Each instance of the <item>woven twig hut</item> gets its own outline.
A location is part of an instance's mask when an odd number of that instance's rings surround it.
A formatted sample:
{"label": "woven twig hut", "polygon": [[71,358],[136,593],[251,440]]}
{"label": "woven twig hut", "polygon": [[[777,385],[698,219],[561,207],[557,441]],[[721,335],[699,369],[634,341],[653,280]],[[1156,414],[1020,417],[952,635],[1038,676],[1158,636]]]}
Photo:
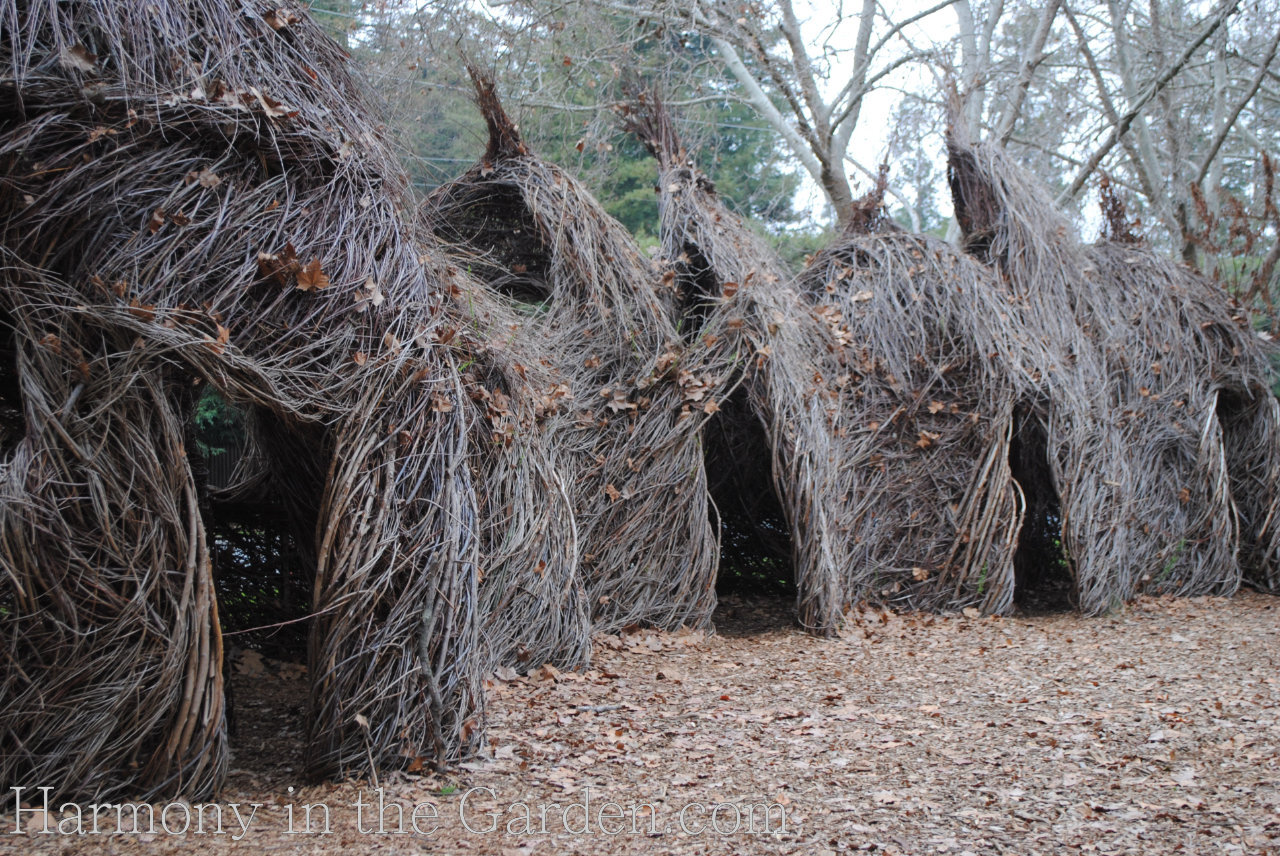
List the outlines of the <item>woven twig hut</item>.
{"label": "woven twig hut", "polygon": [[914,608],[947,609],[976,606],[989,613],[1006,613],[1014,605],[1015,558],[1026,501],[1010,467],[1018,403],[1033,398],[1049,362],[987,269],[933,237],[907,234],[883,218],[879,189],[860,204],[863,214],[842,238],[815,257],[800,277],[801,286],[821,314],[840,317],[849,337],[844,357],[852,378],[845,403],[852,426],[844,463],[858,475],[851,496],[853,556],[847,572],[849,591]]}
{"label": "woven twig hut", "polygon": [[[817,632],[832,632],[849,606],[864,601],[934,609],[978,605],[992,613],[1010,609],[1014,591],[1013,559],[1022,518],[1023,499],[1009,467],[1015,403],[1034,396],[1050,359],[1021,326],[1008,298],[984,268],[938,240],[905,234],[884,219],[879,192],[862,201],[852,229],[814,258],[793,285],[762,241],[728,212],[679,146],[669,118],[651,93],[628,107],[627,123],[659,160],[663,245],[682,285],[684,322],[697,330],[708,350],[747,351],[757,358],[743,363],[752,416],[766,427],[777,489],[790,522],[802,624]],[[722,468],[750,469],[752,459],[725,457],[707,464],[713,484]],[[721,413],[723,421],[742,421],[742,409]]]}
{"label": "woven twig hut", "polygon": [[[681,147],[668,114],[656,95],[641,94],[624,111],[624,124],[655,156],[659,167],[660,218],[664,279],[676,291],[672,307],[686,342],[686,372],[711,379],[710,398],[720,411],[708,426],[709,467],[725,504],[747,487],[771,482],[778,503],[737,508],[737,528],[781,529],[776,508],[781,507],[787,538],[776,538],[779,545],[790,544],[791,570],[796,583],[800,624],[813,633],[830,634],[838,630],[850,598],[842,583],[849,559],[847,509],[852,473],[844,466],[838,364],[841,331],[837,319],[820,319],[797,293],[777,256],[721,203],[710,180],[699,171]],[[730,395],[741,384],[743,393]]]}
{"label": "woven twig hut", "polygon": [[1082,245],[1039,183],[993,145],[971,145],[954,133],[949,140],[951,183],[958,217],[970,250],[999,271],[1026,326],[1051,348],[1058,364],[1046,375],[1044,402],[1028,412],[1018,470],[1048,472],[1027,490],[1036,511],[1027,526],[1046,541],[1058,527],[1083,611],[1102,612],[1144,591],[1184,594],[1230,594],[1242,580],[1237,551],[1265,586],[1274,572],[1275,403],[1268,391],[1266,356],[1242,315],[1212,283],[1118,234],[1097,246]]}
{"label": "woven twig hut", "polygon": [[1077,605],[1087,613],[1099,613],[1118,605],[1133,588],[1137,548],[1131,531],[1137,500],[1119,413],[1115,410],[1102,356],[1076,310],[1079,278],[1086,265],[1083,248],[1071,238],[1070,226],[1054,206],[1042,186],[1014,164],[1001,149],[990,145],[971,146],[955,133],[949,139],[949,174],[956,213],[970,253],[993,266],[1014,298],[1012,305],[1035,336],[1047,346],[1054,361],[1044,380],[1045,396],[1025,409],[1018,433],[1014,470],[1022,474],[1029,512],[1023,538],[1026,556],[1040,567],[1054,564],[1056,545],[1069,566]]}
{"label": "woven twig hut", "polygon": [[206,795],[217,785],[226,761],[219,630],[196,488],[183,450],[180,404],[195,381],[213,383],[229,401],[274,418],[274,429],[313,442],[269,444],[319,460],[275,467],[315,495],[316,583],[310,657],[312,688],[308,765],[314,773],[356,772],[415,759],[457,759],[480,739],[476,593],[477,507],[467,463],[468,425],[460,376],[442,338],[448,274],[415,228],[395,158],[369,128],[369,102],[347,72],[347,57],[299,9],[216,0],[63,3],[11,0],[0,4],[0,151],[4,180],[0,320],[15,382],[4,390],[24,416],[22,431],[5,446],[0,519],[0,596],[7,611],[0,637],[0,781],[48,784],[63,797]]}
{"label": "woven twig hut", "polygon": [[[530,152],[498,100],[491,81],[473,72],[491,140],[482,161],[460,178],[439,188],[428,201],[425,215],[460,267],[464,266],[489,289],[488,302],[501,305],[501,317],[519,321],[480,327],[519,341],[513,346],[550,371],[547,381],[556,414],[543,428],[542,443],[554,447],[573,511],[581,581],[595,629],[609,631],[637,622],[665,628],[708,626],[715,601],[716,535],[710,521],[699,432],[713,379],[692,375],[683,368],[681,345],[658,274],[627,233],[574,178]],[[511,612],[508,620],[530,625],[544,620],[541,611]]]}
{"label": "woven twig hut", "polygon": [[1153,556],[1139,581],[1141,590],[1180,594],[1231,594],[1243,579],[1268,590],[1277,583],[1277,503],[1280,499],[1280,411],[1271,390],[1267,352],[1249,327],[1246,311],[1232,304],[1219,285],[1137,241],[1112,239],[1087,247],[1092,283],[1094,328],[1101,339],[1128,416],[1128,438],[1143,499],[1142,534]]}

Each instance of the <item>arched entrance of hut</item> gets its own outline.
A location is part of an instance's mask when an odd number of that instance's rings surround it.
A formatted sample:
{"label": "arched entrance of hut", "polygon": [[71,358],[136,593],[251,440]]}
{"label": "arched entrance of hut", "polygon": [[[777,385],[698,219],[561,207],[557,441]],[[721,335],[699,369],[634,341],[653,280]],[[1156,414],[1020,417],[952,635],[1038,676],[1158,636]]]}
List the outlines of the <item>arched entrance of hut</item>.
{"label": "arched entrance of hut", "polygon": [[204,513],[224,647],[224,671],[232,765],[260,778],[292,779],[302,763],[308,702],[307,653],[315,563],[313,542],[326,458],[320,437],[303,436],[266,412],[249,414],[228,403],[213,388],[205,388],[196,398],[191,417],[193,470],[205,484]]}
{"label": "arched entrance of hut", "polygon": [[763,425],[751,406],[748,389],[741,385],[707,424],[703,433],[708,489],[720,519],[721,553],[716,589],[720,601],[714,618],[719,633],[730,635],[745,635],[794,624],[796,590],[790,529],[773,481],[771,448]]}
{"label": "arched entrance of hut", "polygon": [[1220,426],[1228,473],[1229,489],[1239,525],[1239,560],[1245,583],[1259,585],[1266,591],[1269,538],[1273,491],[1269,464],[1271,423],[1280,408],[1270,390],[1257,390],[1253,396],[1240,389],[1219,389],[1215,411]]}
{"label": "arched entrance of hut", "polygon": [[1075,607],[1076,585],[1062,539],[1062,515],[1060,499],[1053,482],[1047,428],[1042,414],[1033,404],[1022,404],[1015,412],[1009,459],[1012,476],[1022,490],[1026,506],[1014,559],[1015,581],[1014,599],[1017,607],[1025,612],[1036,613],[1067,611]]}

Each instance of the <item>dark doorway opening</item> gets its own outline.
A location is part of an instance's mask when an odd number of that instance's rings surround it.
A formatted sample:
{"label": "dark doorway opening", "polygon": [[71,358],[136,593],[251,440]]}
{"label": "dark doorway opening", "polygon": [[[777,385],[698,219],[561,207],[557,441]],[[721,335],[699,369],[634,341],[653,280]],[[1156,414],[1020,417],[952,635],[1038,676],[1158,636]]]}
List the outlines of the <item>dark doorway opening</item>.
{"label": "dark doorway opening", "polygon": [[314,566],[303,559],[287,514],[278,501],[249,504],[216,504],[208,532],[224,639],[224,674],[233,767],[261,781],[293,783],[302,764],[308,712],[307,642]]}
{"label": "dark doorway opening", "polygon": [[194,470],[202,470],[205,487],[204,513],[224,648],[224,674],[233,774],[242,774],[259,783],[294,783],[302,764],[308,712],[309,684],[306,666],[316,560],[313,545],[327,455],[323,435],[289,428],[269,413],[242,411],[208,388],[196,400],[192,420],[195,435],[190,445]]}
{"label": "dark doorway opening", "polygon": [[1022,405],[1016,410],[1009,456],[1012,475],[1022,490],[1027,507],[1014,558],[1016,606],[1024,612],[1037,613],[1070,611],[1076,607],[1076,584],[1063,542],[1061,506],[1049,462],[1048,433],[1042,412],[1031,405]]}
{"label": "dark doorway opening", "polygon": [[1252,398],[1240,390],[1219,390],[1215,411],[1221,428],[1231,498],[1237,513],[1239,528],[1239,560],[1246,585],[1265,578],[1263,567],[1267,560],[1264,548],[1260,549],[1258,529],[1270,512],[1272,492],[1268,480],[1269,435],[1266,408],[1274,406],[1270,400],[1271,390],[1259,391],[1259,398]]}
{"label": "dark doorway opening", "polygon": [[485,253],[474,255],[469,264],[469,271],[492,289],[513,299],[532,312],[546,310],[552,298],[552,255],[528,210],[521,190],[513,184],[487,183],[477,187],[456,188],[444,203],[445,213],[435,216],[432,225],[436,235],[454,247],[487,247]]}
{"label": "dark doorway opening", "polygon": [[687,260],[682,276],[677,279],[676,308],[677,326],[685,341],[693,341],[701,336],[716,299],[720,297],[722,285],[713,268],[693,245],[685,245],[683,255]]}
{"label": "dark doorway opening", "polygon": [[217,506],[209,530],[210,547],[214,563],[220,615],[228,644],[238,649],[252,649],[265,657],[284,662],[304,662],[306,658],[308,625],[314,570],[302,557],[289,518],[279,501],[273,499],[262,503]]}
{"label": "dark doorway opening", "polygon": [[315,562],[312,544],[324,469],[323,442],[316,438],[314,448],[266,413],[246,414],[208,388],[197,398],[194,413],[195,453],[201,457],[207,485],[206,524],[222,626],[229,647],[252,650],[278,661],[305,661]]}
{"label": "dark doorway opening", "polygon": [[741,635],[794,625],[796,590],[790,529],[773,481],[771,448],[764,427],[751,406],[747,389],[740,386],[727,400],[703,432],[709,492],[720,518],[721,554],[717,582],[718,606],[715,618],[718,631],[727,635]]}

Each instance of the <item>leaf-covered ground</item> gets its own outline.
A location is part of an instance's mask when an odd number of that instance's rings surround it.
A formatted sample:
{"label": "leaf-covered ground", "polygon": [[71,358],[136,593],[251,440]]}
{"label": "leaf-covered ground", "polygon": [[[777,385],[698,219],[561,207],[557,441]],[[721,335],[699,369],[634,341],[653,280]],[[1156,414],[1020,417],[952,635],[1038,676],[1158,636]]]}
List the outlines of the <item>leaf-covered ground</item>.
{"label": "leaf-covered ground", "polygon": [[[494,679],[491,689],[491,757],[449,774],[398,777],[381,785],[384,830],[407,829],[378,835],[378,793],[371,782],[303,787],[295,771],[304,678],[272,665],[237,677],[240,732],[235,767],[220,803],[262,803],[247,831],[228,818],[224,835],[5,836],[0,845],[21,852],[160,853],[197,844],[206,852],[580,854],[677,853],[1280,853],[1280,644],[1280,600],[1247,593],[1233,599],[1145,600],[1114,616],[1091,620],[1068,614],[1006,619],[868,614],[839,640],[819,641],[787,626],[785,604],[728,603],[721,609],[718,636],[640,633],[600,639],[592,670],[575,675],[542,668],[528,678]],[[287,834],[289,806],[303,831],[303,803],[328,806],[331,835]],[[170,808],[170,827],[180,827],[183,810]],[[411,831],[415,806],[423,835]],[[324,818],[312,809],[313,833]]]}

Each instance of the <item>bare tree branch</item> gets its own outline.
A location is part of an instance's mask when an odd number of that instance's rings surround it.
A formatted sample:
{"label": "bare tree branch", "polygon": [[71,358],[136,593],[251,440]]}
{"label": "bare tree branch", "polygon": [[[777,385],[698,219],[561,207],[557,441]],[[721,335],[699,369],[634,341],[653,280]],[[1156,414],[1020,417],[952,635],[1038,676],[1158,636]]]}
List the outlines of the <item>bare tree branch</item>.
{"label": "bare tree branch", "polygon": [[1271,64],[1275,58],[1280,41],[1280,29],[1278,29],[1270,44],[1266,58],[1261,64],[1257,74],[1243,97],[1239,99],[1225,122],[1219,129],[1197,170],[1193,183],[1199,184],[1204,180],[1211,166],[1232,128],[1245,108],[1257,92]]}
{"label": "bare tree branch", "polygon": [[858,100],[866,91],[865,85],[866,68],[859,68],[863,63],[867,63],[887,45],[891,39],[901,33],[904,28],[955,4],[960,0],[945,0],[916,14],[891,27],[873,48],[869,48],[861,53],[864,58],[861,64],[855,55],[855,70],[850,76],[849,80],[833,100],[832,104],[839,104],[847,100]]}
{"label": "bare tree branch", "polygon": [[[1119,125],[1119,117],[1112,99],[1106,87],[1106,82],[1089,43],[1088,38],[1069,5],[1063,5],[1063,13],[1076,35],[1079,48],[1094,80],[1100,104],[1107,119],[1113,127]],[[1130,135],[1126,135],[1121,142],[1130,161],[1140,186],[1139,193],[1152,202],[1153,208],[1159,212],[1161,206],[1157,204],[1157,189],[1151,182],[1149,173],[1142,161],[1142,156]],[[1111,181],[1134,190],[1132,185],[1125,182],[1113,175]],[[1070,158],[1068,162],[1077,167],[1084,167],[1083,162]]]}
{"label": "bare tree branch", "polygon": [[1202,33],[1189,44],[1177,61],[1168,66],[1127,111],[1120,118],[1119,124],[1115,125],[1105,141],[1088,160],[1071,184],[1058,198],[1059,204],[1075,197],[1106,156],[1130,127],[1146,105],[1162,91],[1183,69],[1197,50],[1201,47],[1237,8],[1241,0],[1224,0],[1210,17]]}
{"label": "bare tree branch", "polygon": [[829,133],[829,121],[830,111],[818,92],[817,82],[807,48],[802,38],[791,0],[778,0],[782,16],[781,31],[788,44],[792,57],[792,68],[818,134],[821,138]]}
{"label": "bare tree branch", "polygon": [[796,129],[784,118],[742,60],[735,47],[722,37],[714,35],[710,38],[730,71],[747,92],[747,99],[765,121],[782,135],[790,148],[813,179],[822,185],[823,166]]}
{"label": "bare tree branch", "polygon": [[1061,0],[1051,0],[1044,7],[1031,43],[1024,55],[1024,59],[1020,73],[996,134],[1000,146],[1005,146],[1012,135],[1014,127],[1020,115],[1025,98],[1036,69],[1046,57],[1043,52],[1058,10],[1061,5]]}

